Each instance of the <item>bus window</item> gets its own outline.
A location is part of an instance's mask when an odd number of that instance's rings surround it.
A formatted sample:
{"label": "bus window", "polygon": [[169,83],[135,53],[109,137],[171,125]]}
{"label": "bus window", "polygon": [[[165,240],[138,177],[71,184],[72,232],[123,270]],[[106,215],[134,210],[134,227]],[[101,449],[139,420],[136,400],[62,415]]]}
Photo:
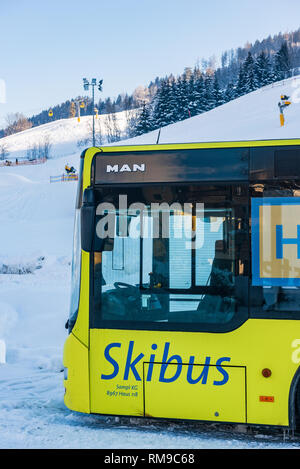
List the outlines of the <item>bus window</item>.
{"label": "bus window", "polygon": [[[251,316],[256,317],[275,318],[295,318],[300,312],[300,290],[299,286],[300,254],[297,249],[297,229],[300,212],[300,191],[298,185],[292,181],[277,181],[273,184],[260,182],[251,186],[251,197],[261,206],[259,214],[263,209],[263,226],[259,219],[253,214],[252,225],[256,226],[252,228],[253,272],[252,285],[250,290]],[[255,234],[259,232],[259,243],[255,243]],[[282,251],[281,255],[277,253],[278,245],[281,246]],[[255,274],[256,265],[258,266],[259,280]],[[281,241],[279,235],[278,228],[282,230]]]}
{"label": "bus window", "polygon": [[80,212],[80,208],[82,203],[83,173],[83,158],[80,162],[79,175],[79,180],[77,189],[75,217],[74,221],[73,242],[72,268],[71,271],[71,292],[70,305],[69,316],[68,320],[66,324],[66,329],[67,327],[70,333],[76,321],[78,313],[80,292],[81,270],[81,233]]}
{"label": "bus window", "polygon": [[72,269],[71,270],[71,298],[70,305],[69,318],[66,327],[71,331],[76,321],[78,313],[80,292],[81,268],[81,247],[80,224],[80,210],[76,208],[74,225],[73,244]]}
{"label": "bus window", "polygon": [[145,327],[180,329],[187,325],[201,329],[218,330],[227,325],[246,320],[248,310],[248,257],[247,196],[235,196],[230,188],[203,188],[202,192],[197,193],[194,188],[184,190],[174,188],[171,200],[164,201],[158,206],[150,200],[143,200],[144,208],[138,216],[127,217],[128,225],[126,232],[119,234],[117,228],[122,215],[116,207],[113,246],[112,250],[102,251],[101,268],[94,269],[94,319],[95,327],[104,327],[106,322],[111,327],[117,327],[122,323],[122,327],[139,328]]}

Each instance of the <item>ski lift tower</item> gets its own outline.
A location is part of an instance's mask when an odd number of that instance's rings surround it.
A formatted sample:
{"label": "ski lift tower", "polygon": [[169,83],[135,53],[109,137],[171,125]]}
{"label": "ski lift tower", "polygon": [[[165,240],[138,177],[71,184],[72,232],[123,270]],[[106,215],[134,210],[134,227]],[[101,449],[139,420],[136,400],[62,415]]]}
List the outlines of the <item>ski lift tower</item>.
{"label": "ski lift tower", "polygon": [[[97,87],[97,79],[93,77],[90,83],[86,78],[83,78],[83,86],[85,91],[88,91],[90,86],[92,87],[92,98],[93,118],[93,146],[95,146],[95,113],[94,94],[94,89],[96,85]],[[102,85],[103,81],[101,78],[98,83],[98,90],[101,91],[102,91]]]}

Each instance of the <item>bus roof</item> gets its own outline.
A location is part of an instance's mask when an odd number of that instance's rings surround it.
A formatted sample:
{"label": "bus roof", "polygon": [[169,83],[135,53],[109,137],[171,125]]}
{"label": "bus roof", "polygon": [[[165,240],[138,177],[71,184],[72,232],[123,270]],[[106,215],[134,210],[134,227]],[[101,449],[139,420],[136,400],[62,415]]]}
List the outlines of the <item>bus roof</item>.
{"label": "bus roof", "polygon": [[300,139],[291,139],[287,140],[242,141],[230,142],[214,142],[189,144],[118,146],[96,147],[85,150],[89,156],[90,162],[95,161],[95,184],[152,183],[216,181],[244,181],[270,179],[300,179]]}
{"label": "bus roof", "polygon": [[98,150],[102,152],[115,152],[152,151],[171,150],[190,149],[223,148],[247,148],[260,147],[300,145],[300,138],[296,139],[279,139],[257,140],[226,141],[201,142],[189,143],[156,144],[146,144],[124,145],[120,144],[116,145],[110,145],[98,147]]}

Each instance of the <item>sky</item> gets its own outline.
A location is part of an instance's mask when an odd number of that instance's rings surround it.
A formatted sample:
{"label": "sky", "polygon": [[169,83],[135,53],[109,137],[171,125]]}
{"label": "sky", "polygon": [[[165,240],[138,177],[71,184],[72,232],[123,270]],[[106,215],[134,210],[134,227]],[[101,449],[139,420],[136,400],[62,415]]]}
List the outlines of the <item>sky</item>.
{"label": "sky", "polygon": [[253,42],[281,32],[293,31],[300,27],[300,0],[225,0],[90,0],[86,1],[72,0],[0,0],[0,128],[4,126],[6,116],[10,113],[20,112],[29,117],[64,101],[84,94],[82,83],[82,77],[103,79],[103,93],[96,92],[96,98],[117,97],[119,93],[132,93],[139,85],[146,86],[157,77],[163,77],[172,73],[176,76],[184,71],[185,67],[192,67],[215,54],[218,59],[223,51],[244,46],[246,42]]}

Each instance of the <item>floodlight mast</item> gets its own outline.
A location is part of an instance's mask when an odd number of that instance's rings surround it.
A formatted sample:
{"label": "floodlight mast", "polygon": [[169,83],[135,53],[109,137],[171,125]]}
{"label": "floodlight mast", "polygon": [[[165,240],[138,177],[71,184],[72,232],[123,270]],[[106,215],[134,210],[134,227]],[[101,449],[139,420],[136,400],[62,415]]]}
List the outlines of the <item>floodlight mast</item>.
{"label": "floodlight mast", "polygon": [[[97,80],[96,78],[92,78],[91,83],[85,78],[83,78],[83,84],[84,90],[88,91],[90,85],[92,88],[92,97],[93,115],[92,113],[93,119],[93,129],[92,134],[93,142],[93,146],[95,146],[95,113],[94,94],[94,88],[97,84]],[[98,89],[100,91],[102,91],[102,87],[103,79],[99,80]]]}

